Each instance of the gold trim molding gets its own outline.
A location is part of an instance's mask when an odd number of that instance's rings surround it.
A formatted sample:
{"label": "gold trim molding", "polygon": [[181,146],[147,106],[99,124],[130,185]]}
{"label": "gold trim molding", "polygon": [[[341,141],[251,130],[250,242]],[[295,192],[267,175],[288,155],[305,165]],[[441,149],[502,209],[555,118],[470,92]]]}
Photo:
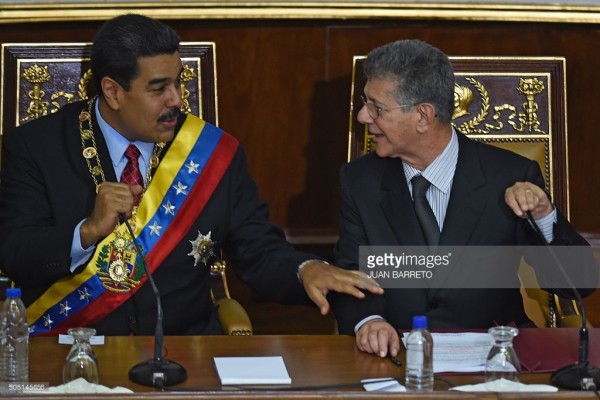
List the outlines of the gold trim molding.
{"label": "gold trim molding", "polygon": [[314,1],[310,2],[296,1],[281,2],[277,1],[216,1],[142,2],[55,2],[21,3],[16,1],[12,3],[0,3],[0,24],[57,21],[74,21],[105,20],[126,12],[134,12],[165,20],[172,19],[407,19],[528,22],[563,23],[580,23],[589,24],[600,23],[600,5],[549,4],[506,4],[488,2],[472,3],[456,1],[452,2],[406,2],[398,1],[358,2]]}

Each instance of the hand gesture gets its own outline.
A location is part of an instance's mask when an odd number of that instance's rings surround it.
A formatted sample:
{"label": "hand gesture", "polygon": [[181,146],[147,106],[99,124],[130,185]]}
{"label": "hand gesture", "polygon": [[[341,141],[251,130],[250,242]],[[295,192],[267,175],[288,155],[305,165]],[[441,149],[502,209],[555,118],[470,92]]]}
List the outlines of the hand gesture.
{"label": "hand gesture", "polygon": [[536,221],[537,220],[546,216],[552,212],[553,207],[545,191],[533,183],[527,182],[516,182],[514,185],[506,189],[505,194],[505,202],[513,211],[518,216],[522,218],[526,218],[526,214],[529,210]]}
{"label": "hand gesture", "polygon": [[364,352],[376,354],[383,358],[387,356],[389,350],[389,355],[394,357],[398,354],[400,343],[399,335],[396,329],[385,320],[378,318],[369,321],[362,325],[356,334],[356,342],[358,349]]}
{"label": "hand gesture", "polygon": [[81,242],[83,248],[87,248],[106,236],[112,232],[118,223],[121,213],[127,217],[131,217],[134,204],[134,196],[141,194],[143,189],[140,185],[129,185],[124,183],[104,182],[99,186],[94,208],[91,215],[85,221],[80,228]]}
{"label": "hand gesture", "polygon": [[351,295],[360,298],[364,298],[365,294],[359,289],[363,289],[375,294],[382,294],[383,290],[376,281],[359,271],[353,270],[347,270],[321,262],[315,261],[304,266],[300,272],[300,277],[302,281],[306,292],[311,299],[320,309],[322,315],[326,315],[329,311],[330,307],[325,295],[330,291],[334,291]]}

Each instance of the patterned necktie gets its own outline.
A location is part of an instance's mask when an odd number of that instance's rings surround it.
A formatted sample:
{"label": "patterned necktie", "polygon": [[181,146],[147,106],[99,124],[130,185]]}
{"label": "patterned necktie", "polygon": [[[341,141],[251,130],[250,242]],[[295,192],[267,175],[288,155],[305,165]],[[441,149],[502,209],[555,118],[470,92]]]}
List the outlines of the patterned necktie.
{"label": "patterned necktie", "polygon": [[415,211],[423,232],[426,241],[428,245],[435,245],[439,244],[440,230],[436,218],[426,197],[426,192],[431,184],[428,180],[421,175],[417,175],[411,179],[413,190],[413,199]]}
{"label": "patterned necktie", "polygon": [[[120,182],[126,183],[130,185],[137,185],[144,186],[144,182],[139,166],[138,159],[141,153],[138,148],[134,144],[130,144],[125,152],[125,156],[128,160],[128,162],[121,174]],[[141,194],[134,197],[134,204],[136,207],[139,203],[141,198]]]}

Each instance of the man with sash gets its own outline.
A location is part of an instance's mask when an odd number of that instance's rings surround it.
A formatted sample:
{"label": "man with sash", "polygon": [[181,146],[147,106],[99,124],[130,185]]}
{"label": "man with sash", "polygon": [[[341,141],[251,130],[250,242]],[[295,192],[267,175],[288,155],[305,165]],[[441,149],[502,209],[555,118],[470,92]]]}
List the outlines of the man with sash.
{"label": "man with sash", "polygon": [[[364,298],[362,288],[379,295],[383,290],[363,275],[333,267],[313,255],[298,252],[286,241],[282,230],[268,220],[267,205],[259,199],[255,182],[250,178],[244,153],[234,137],[192,115],[181,115],[179,36],[169,27],[145,16],[128,14],[106,22],[94,40],[91,61],[94,85],[99,96],[86,101],[69,104],[57,112],[18,127],[5,135],[0,200],[0,265],[22,290],[34,334],[57,334],[75,326],[91,326],[104,335],[153,334],[156,320],[156,302],[142,264],[144,259],[158,287],[164,312],[163,327],[166,335],[222,333],[211,299],[209,281],[210,266],[223,249],[240,278],[261,294],[285,303],[305,303],[311,300],[325,313],[330,309],[325,295],[332,290]],[[133,229],[139,249],[134,242],[124,221]]]}

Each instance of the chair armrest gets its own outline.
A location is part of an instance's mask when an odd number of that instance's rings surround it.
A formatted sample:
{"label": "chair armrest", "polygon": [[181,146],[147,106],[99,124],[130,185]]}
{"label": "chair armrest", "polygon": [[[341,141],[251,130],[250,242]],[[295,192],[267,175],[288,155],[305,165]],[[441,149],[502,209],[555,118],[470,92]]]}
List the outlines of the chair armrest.
{"label": "chair armrest", "polygon": [[[577,328],[581,328],[582,322],[581,312],[576,300],[565,299],[555,295],[550,298],[554,301],[552,306],[557,317],[557,323],[558,327]],[[593,327],[586,318],[586,324],[588,328]]]}
{"label": "chair armrest", "polygon": [[233,299],[223,298],[216,301],[216,305],[218,308],[218,317],[223,330],[223,333],[227,335],[252,335],[253,331],[252,325],[248,314],[239,302]]}
{"label": "chair armrest", "polygon": [[[558,323],[559,327],[572,328],[581,328],[582,322],[581,316],[577,315],[567,315],[560,318]],[[591,327],[589,323],[587,323],[587,327],[589,328]]]}

